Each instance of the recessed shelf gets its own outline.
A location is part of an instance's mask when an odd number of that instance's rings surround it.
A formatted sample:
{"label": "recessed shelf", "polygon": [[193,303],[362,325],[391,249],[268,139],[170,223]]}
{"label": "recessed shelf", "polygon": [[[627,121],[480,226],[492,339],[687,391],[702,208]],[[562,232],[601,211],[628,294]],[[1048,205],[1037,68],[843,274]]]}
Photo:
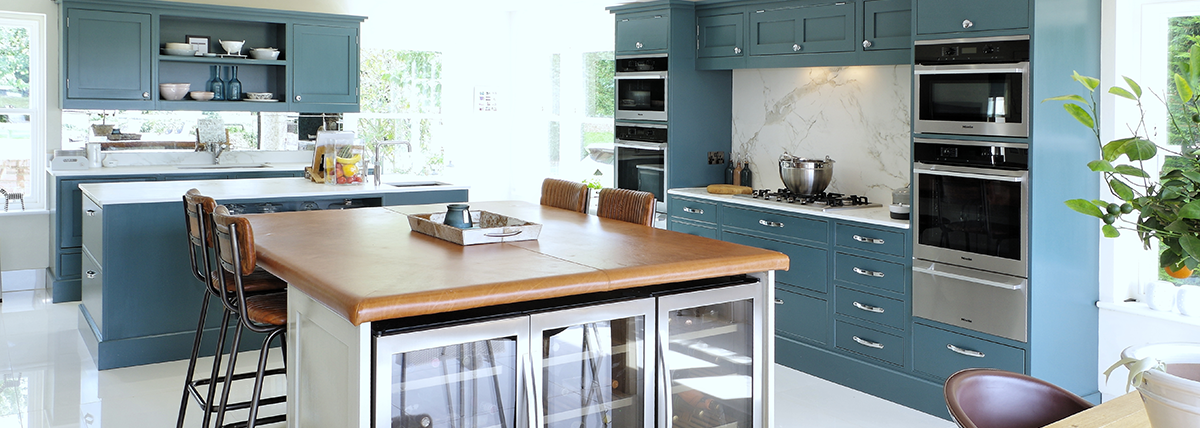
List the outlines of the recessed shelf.
{"label": "recessed shelf", "polygon": [[159,54],[158,61],[197,63],[212,65],[251,65],[274,66],[285,66],[288,61],[279,59],[271,60],[244,58],[201,57],[193,56],[185,56],[163,55]]}

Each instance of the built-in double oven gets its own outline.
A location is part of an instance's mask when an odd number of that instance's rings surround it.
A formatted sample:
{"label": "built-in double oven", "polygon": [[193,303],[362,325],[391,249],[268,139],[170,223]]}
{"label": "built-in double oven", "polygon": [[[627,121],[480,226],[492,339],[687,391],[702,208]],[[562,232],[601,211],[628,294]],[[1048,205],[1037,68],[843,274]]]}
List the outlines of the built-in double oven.
{"label": "built-in double oven", "polygon": [[1028,261],[1029,178],[1028,159],[1029,113],[1029,40],[1027,36],[986,38],[918,41],[914,47],[914,133],[912,191],[913,269],[913,315],[919,317],[1019,341],[1028,341]]}

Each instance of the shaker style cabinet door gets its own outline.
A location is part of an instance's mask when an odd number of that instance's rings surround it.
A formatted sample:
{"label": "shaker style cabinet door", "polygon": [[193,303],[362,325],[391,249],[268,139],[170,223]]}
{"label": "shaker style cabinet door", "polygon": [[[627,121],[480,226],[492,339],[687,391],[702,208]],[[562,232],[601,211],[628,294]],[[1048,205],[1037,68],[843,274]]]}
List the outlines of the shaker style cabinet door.
{"label": "shaker style cabinet door", "polygon": [[865,0],[863,4],[864,12],[863,39],[862,43],[864,51],[902,49],[911,49],[911,2],[907,0]]}
{"label": "shaker style cabinet door", "polygon": [[697,17],[697,57],[702,58],[735,57],[743,56],[745,47],[743,25],[744,15],[740,13]]}
{"label": "shaker style cabinet door", "polygon": [[827,5],[761,10],[751,12],[750,19],[751,55],[794,54],[840,52],[854,51],[854,26],[855,3],[840,3]]}
{"label": "shaker style cabinet door", "polygon": [[154,51],[151,33],[151,18],[150,14],[112,12],[81,9],[68,9],[66,35],[66,94],[64,107],[90,107],[85,105],[75,105],[70,102],[79,99],[144,101],[150,109],[153,104],[151,78],[151,57]]}
{"label": "shaker style cabinet door", "polygon": [[1025,0],[1009,1],[969,0],[919,0],[915,1],[917,17],[917,34],[928,34],[1028,28],[1029,24],[1029,2]]}
{"label": "shaker style cabinet door", "polygon": [[665,51],[668,47],[669,32],[670,26],[667,12],[659,13],[627,15],[618,16],[616,22],[615,49],[616,55],[633,54]]}
{"label": "shaker style cabinet door", "polygon": [[[358,91],[359,56],[358,27],[335,27],[308,25],[294,25],[294,50],[292,58],[293,81],[290,102],[304,111],[305,106],[318,106],[325,112],[335,111],[358,111],[359,96]],[[329,106],[322,105],[341,105],[345,108],[331,110]]]}

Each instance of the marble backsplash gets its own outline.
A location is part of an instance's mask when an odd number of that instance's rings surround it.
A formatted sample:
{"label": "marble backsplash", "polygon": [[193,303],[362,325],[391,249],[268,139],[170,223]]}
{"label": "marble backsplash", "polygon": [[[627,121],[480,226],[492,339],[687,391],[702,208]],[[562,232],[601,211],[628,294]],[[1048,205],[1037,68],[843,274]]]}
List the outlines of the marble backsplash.
{"label": "marble backsplash", "polygon": [[[129,150],[127,151],[107,151],[102,153],[102,158],[113,161],[117,166],[193,165],[213,165],[213,158],[212,153],[175,150],[154,151],[148,150]],[[312,161],[313,151],[270,151],[266,150],[256,151],[228,151],[222,154],[220,160],[222,164],[231,165],[237,165],[271,163],[281,164],[286,163],[307,163]]]}
{"label": "marble backsplash", "polygon": [[778,160],[783,151],[800,157],[823,159],[828,156],[835,161],[832,183],[825,191],[865,195],[873,202],[890,204],[892,190],[908,186],[910,178],[910,122],[911,70],[908,65],[816,68],[750,69],[733,71],[733,158],[749,160],[753,174],[753,188],[783,188],[778,172]]}

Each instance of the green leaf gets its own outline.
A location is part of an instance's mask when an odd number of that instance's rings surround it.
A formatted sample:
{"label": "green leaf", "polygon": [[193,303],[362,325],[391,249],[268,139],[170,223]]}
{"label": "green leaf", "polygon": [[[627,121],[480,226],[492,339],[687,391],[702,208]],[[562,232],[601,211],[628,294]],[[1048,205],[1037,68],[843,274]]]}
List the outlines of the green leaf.
{"label": "green leaf", "polygon": [[1079,95],[1064,95],[1060,96],[1043,99],[1042,102],[1051,101],[1073,101],[1078,102],[1085,105],[1090,105],[1090,102],[1086,99]]}
{"label": "green leaf", "polygon": [[1200,219],[1200,199],[1196,200],[1193,200],[1185,205],[1179,209],[1178,216],[1179,218]]}
{"label": "green leaf", "polygon": [[1123,147],[1131,138],[1115,140],[1106,143],[1102,148],[1102,155],[1103,159],[1110,162],[1116,160],[1123,152]]}
{"label": "green leaf", "polygon": [[1136,97],[1128,91],[1122,88],[1114,86],[1109,89],[1109,93],[1115,95],[1126,98],[1132,100],[1137,100],[1137,97]]}
{"label": "green leaf", "polygon": [[1172,200],[1177,198],[1182,195],[1177,189],[1177,187],[1164,187],[1158,197],[1162,200]]}
{"label": "green leaf", "polygon": [[1186,253],[1192,258],[1200,258],[1200,238],[1198,238],[1194,235],[1190,234],[1185,234],[1180,237],[1180,243]]}
{"label": "green leaf", "polygon": [[1123,146],[1121,150],[1130,160],[1135,161],[1153,159],[1157,152],[1157,147],[1153,142],[1140,138],[1130,138]]}
{"label": "green leaf", "polygon": [[1115,238],[1120,236],[1120,232],[1112,225],[1106,224],[1102,226],[1102,232],[1104,237],[1109,238]]}
{"label": "green leaf", "polygon": [[1126,184],[1115,178],[1109,181],[1110,189],[1120,198],[1125,201],[1131,200],[1135,197],[1132,189]]}
{"label": "green leaf", "polygon": [[1084,199],[1072,199],[1064,202],[1068,207],[1080,213],[1098,218],[1102,218],[1103,214],[1099,208],[1091,202]]}
{"label": "green leaf", "polygon": [[1095,172],[1115,172],[1114,168],[1110,162],[1103,160],[1097,160],[1089,162],[1087,165],[1090,169]]}
{"label": "green leaf", "polygon": [[1123,175],[1139,177],[1144,178],[1148,178],[1150,175],[1143,170],[1139,168],[1129,165],[1119,165],[1115,167],[1115,172]]}
{"label": "green leaf", "polygon": [[[1190,170],[1185,171],[1181,171],[1181,175],[1185,177],[1195,183],[1200,183],[1200,171]],[[1180,171],[1182,170],[1174,170],[1176,171]]]}
{"label": "green leaf", "polygon": [[1094,199],[1090,201],[1095,205],[1102,210],[1106,209],[1107,205],[1108,206],[1109,202],[1098,199]]}
{"label": "green leaf", "polygon": [[1090,128],[1095,128],[1095,123],[1091,115],[1091,114],[1077,104],[1064,104],[1064,108],[1068,113],[1082,124]]}
{"label": "green leaf", "polygon": [[1174,75],[1174,79],[1176,86],[1176,90],[1182,102],[1186,103],[1192,100],[1194,95],[1191,86],[1184,77],[1177,73]]}
{"label": "green leaf", "polygon": [[1135,95],[1139,98],[1142,96],[1142,90],[1140,86],[1132,79],[1126,76],[1122,76],[1123,78],[1130,87]]}
{"label": "green leaf", "polygon": [[1077,81],[1084,85],[1089,91],[1094,91],[1098,87],[1100,83],[1098,79],[1091,77],[1079,75],[1076,70],[1073,74],[1072,78]]}
{"label": "green leaf", "polygon": [[1164,230],[1183,234],[1184,233],[1190,233],[1190,227],[1187,222],[1182,219],[1177,219],[1163,228]]}

